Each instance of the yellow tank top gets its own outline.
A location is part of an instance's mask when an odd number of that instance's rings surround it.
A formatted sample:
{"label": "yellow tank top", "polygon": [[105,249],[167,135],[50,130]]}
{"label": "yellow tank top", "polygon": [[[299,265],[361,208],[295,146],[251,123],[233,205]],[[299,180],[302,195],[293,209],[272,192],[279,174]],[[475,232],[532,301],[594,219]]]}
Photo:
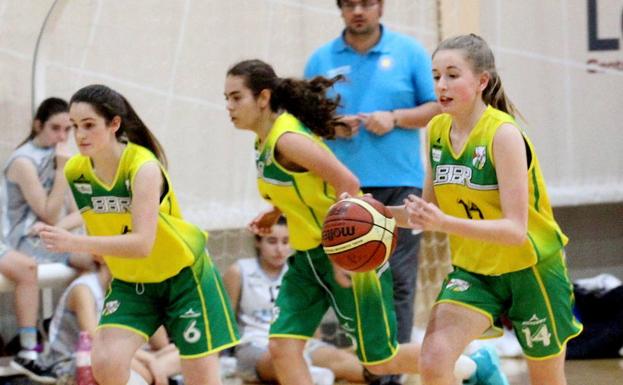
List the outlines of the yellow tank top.
{"label": "yellow tank top", "polygon": [[291,132],[306,136],[317,143],[329,153],[331,152],[322,139],[315,135],[293,116],[287,113],[283,113],[278,117],[262,145],[256,142],[257,155],[256,159],[258,188],[262,197],[281,211],[287,219],[290,241],[293,248],[297,250],[307,250],[317,247],[321,241],[321,232],[323,221],[330,206],[334,203],[336,198],[334,189],[320,177],[310,172],[295,172],[288,170],[276,161],[274,151],[275,145],[280,137],[287,132]]}
{"label": "yellow tank top", "polygon": [[[511,116],[489,106],[472,131],[461,153],[455,154],[451,146],[449,136],[452,119],[449,114],[442,114],[433,118],[429,125],[429,157],[433,172],[433,186],[436,198],[441,210],[452,216],[474,220],[502,218],[498,183],[492,149],[493,139],[498,128],[505,123],[517,125]],[[560,229],[554,218],[537,157],[532,144],[523,131],[522,132],[528,153],[529,196],[528,238],[523,245],[515,246],[472,239],[449,234],[452,263],[471,272],[488,275],[498,275],[523,269],[533,265],[544,258],[553,255],[567,243],[567,239]]]}
{"label": "yellow tank top", "polygon": [[[114,182],[109,186],[99,180],[93,170],[90,158],[80,155],[73,156],[66,164],[65,174],[76,202],[84,220],[87,232],[90,236],[107,236],[123,234],[132,231],[131,205],[132,201],[132,187],[135,175],[142,166],[149,162],[158,162],[157,158],[147,149],[129,142],[122,154]],[[121,256],[104,256],[113,277],[128,282],[142,282],[147,283],[160,282],[177,274],[182,268],[192,265],[196,258],[204,252],[207,238],[207,234],[194,225],[183,220],[179,206],[165,169],[160,165],[165,180],[160,202],[156,239],[151,253],[145,258],[125,258]]]}

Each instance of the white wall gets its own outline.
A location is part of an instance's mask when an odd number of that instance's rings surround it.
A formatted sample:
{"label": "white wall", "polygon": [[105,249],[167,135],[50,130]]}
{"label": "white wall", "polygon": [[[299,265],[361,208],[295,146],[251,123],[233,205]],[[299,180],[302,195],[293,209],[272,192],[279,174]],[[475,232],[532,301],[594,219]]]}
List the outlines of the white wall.
{"label": "white wall", "polygon": [[[238,60],[257,57],[272,63],[280,75],[300,75],[307,58],[317,46],[340,34],[342,23],[334,0],[57,0],[44,30],[36,62],[35,100],[54,95],[69,98],[79,87],[92,83],[105,83],[126,95],[138,112],[163,143],[170,161],[170,172],[186,215],[192,220],[208,228],[240,227],[253,217],[263,205],[257,197],[253,159],[253,134],[236,131],[228,120],[224,105],[223,85],[226,69]],[[29,128],[31,91],[31,69],[37,35],[54,0],[0,0],[0,113],[1,119],[0,157],[4,159],[19,140],[26,136]],[[436,8],[433,0],[390,0],[387,5],[384,20],[390,27],[417,36],[431,49],[437,41]]]}

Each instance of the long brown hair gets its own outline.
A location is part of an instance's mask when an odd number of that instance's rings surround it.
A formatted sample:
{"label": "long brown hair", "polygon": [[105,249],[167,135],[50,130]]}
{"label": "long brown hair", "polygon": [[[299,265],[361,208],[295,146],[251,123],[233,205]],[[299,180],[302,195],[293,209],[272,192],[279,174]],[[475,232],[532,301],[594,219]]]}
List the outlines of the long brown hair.
{"label": "long brown hair", "polygon": [[294,78],[279,78],[272,67],[263,61],[254,59],[242,61],[231,67],[227,72],[227,76],[241,76],[244,80],[245,86],[249,88],[256,97],[265,89],[271,90],[270,107],[272,111],[277,112],[282,109],[292,114],[317,135],[326,138],[333,138],[335,134],[335,127],[337,123],[336,110],[339,104],[339,97],[332,99],[327,96],[327,92],[340,77],[329,79],[317,77],[308,81]]}
{"label": "long brown hair", "polygon": [[142,146],[150,150],[166,168],[167,160],[162,145],[140,118],[131,105],[124,96],[112,89],[104,85],[94,84],[82,88],[73,95],[70,100],[70,105],[79,102],[88,103],[93,107],[97,114],[104,118],[108,125],[116,115],[121,118],[121,124],[116,136],[119,141],[126,139],[131,142]]}
{"label": "long brown hair", "polygon": [[494,56],[490,48],[484,39],[477,35],[473,34],[469,34],[449,38],[441,42],[432,55],[434,57],[437,52],[450,49],[462,51],[465,58],[472,66],[473,73],[480,73],[487,72],[491,76],[487,86],[482,93],[482,99],[488,105],[505,112],[514,117],[521,116],[518,110],[506,95],[503,88],[501,79],[496,69],[495,60]]}
{"label": "long brown hair", "polygon": [[44,100],[39,106],[36,111],[31,128],[31,130],[27,138],[22,141],[17,147],[21,146],[27,142],[35,138],[40,132],[36,126],[38,121],[39,127],[41,127],[53,116],[60,113],[67,113],[69,110],[69,105],[65,100],[57,97],[51,97]]}

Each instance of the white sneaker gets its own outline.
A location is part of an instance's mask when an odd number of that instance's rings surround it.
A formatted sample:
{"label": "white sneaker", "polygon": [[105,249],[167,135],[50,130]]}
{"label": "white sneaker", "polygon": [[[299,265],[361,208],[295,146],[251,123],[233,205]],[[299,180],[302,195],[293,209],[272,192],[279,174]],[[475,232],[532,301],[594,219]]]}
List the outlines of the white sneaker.
{"label": "white sneaker", "polygon": [[334,385],[335,376],[333,372],[329,369],[321,367],[315,366],[310,366],[309,368],[314,385]]}

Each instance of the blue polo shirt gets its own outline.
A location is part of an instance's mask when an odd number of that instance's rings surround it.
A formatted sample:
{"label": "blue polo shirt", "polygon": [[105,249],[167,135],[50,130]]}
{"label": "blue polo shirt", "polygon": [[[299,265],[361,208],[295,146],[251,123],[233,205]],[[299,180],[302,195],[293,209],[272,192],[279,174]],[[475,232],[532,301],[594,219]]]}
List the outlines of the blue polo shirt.
{"label": "blue polo shirt", "polygon": [[[378,111],[387,111],[404,108],[411,108],[435,100],[430,56],[423,46],[411,37],[391,31],[381,26],[381,37],[378,43],[367,52],[362,55],[348,45],[342,35],[317,50],[310,58],[305,69],[304,77],[309,78],[316,76],[333,77],[339,74],[344,75],[346,81],[338,82],[332,90],[341,96],[341,106],[338,110],[339,114],[347,115]],[[359,179],[363,187],[391,187],[406,186],[423,187],[424,173],[421,159],[420,130],[396,127],[386,135],[380,136],[370,133],[362,126],[354,138],[330,140],[326,141],[336,155]]]}

